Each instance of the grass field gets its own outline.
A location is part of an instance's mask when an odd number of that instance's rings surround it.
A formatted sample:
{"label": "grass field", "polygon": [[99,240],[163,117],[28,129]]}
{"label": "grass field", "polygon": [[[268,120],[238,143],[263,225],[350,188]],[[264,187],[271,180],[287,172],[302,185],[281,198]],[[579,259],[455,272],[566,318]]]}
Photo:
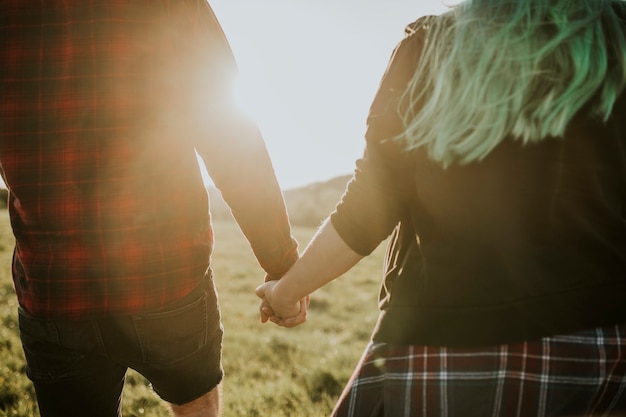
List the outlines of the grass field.
{"label": "grass field", "polygon": [[[223,386],[223,416],[319,417],[328,415],[368,341],[371,330],[377,317],[376,302],[381,271],[383,247],[379,247],[373,255],[365,259],[343,277],[313,294],[307,322],[294,329],[279,328],[270,323],[261,324],[258,315],[258,301],[253,291],[263,279],[263,274],[243,236],[234,223],[224,221],[215,224],[216,246],[213,262],[225,329],[223,360],[225,375]],[[0,416],[32,417],[38,415],[34,393],[24,371],[24,360],[16,325],[16,301],[10,274],[10,266],[13,244],[6,211],[0,211],[0,343]],[[132,371],[128,374],[123,403],[124,416],[169,416],[167,409],[153,392],[143,377]],[[303,249],[315,229],[295,227],[294,232]]]}

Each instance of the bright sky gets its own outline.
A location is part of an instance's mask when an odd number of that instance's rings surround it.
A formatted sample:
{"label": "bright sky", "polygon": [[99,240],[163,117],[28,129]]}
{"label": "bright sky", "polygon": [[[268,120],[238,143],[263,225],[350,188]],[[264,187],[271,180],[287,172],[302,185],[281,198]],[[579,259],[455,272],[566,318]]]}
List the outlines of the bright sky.
{"label": "bright sky", "polygon": [[351,173],[356,159],[362,154],[367,112],[394,47],[402,38],[405,25],[426,14],[438,14],[446,10],[449,0],[209,0],[229,40],[239,65],[243,102],[261,126],[280,183],[283,188],[291,188]]}

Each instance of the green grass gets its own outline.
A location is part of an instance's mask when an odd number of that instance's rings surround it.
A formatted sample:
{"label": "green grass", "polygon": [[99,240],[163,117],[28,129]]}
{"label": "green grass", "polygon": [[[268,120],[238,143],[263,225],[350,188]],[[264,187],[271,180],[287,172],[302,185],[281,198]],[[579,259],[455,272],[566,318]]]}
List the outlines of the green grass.
{"label": "green grass", "polygon": [[[297,328],[283,329],[270,323],[260,324],[258,313],[258,300],[254,294],[255,287],[263,281],[263,273],[252,254],[247,242],[234,223],[228,221],[215,223],[216,245],[213,261],[214,272],[219,294],[225,331],[223,357],[225,376],[222,386],[223,416],[321,417],[328,416],[369,339],[370,333],[377,316],[377,297],[381,271],[383,248],[377,249],[373,256],[366,258],[342,278],[317,291],[312,297],[307,322]],[[0,213],[0,331],[0,416],[32,417],[37,415],[37,407],[32,387],[24,372],[24,360],[16,324],[17,303],[10,274],[10,265],[13,243],[6,212]],[[166,406],[151,390],[146,380],[134,371],[129,371],[124,393],[123,410],[125,417],[153,416],[158,417],[170,415]],[[313,228],[296,228],[293,232],[303,248],[314,232]]]}

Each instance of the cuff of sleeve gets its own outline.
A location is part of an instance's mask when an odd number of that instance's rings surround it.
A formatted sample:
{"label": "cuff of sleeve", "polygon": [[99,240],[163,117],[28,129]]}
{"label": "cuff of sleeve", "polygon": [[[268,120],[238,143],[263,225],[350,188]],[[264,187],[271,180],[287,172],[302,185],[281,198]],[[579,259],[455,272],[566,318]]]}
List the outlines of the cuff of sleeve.
{"label": "cuff of sleeve", "polygon": [[280,267],[274,269],[274,268],[270,271],[266,271],[264,282],[279,280],[293,265],[298,259],[299,255],[297,248],[297,243],[294,242],[293,249],[289,251],[279,263]]}
{"label": "cuff of sleeve", "polygon": [[[339,235],[352,250],[358,254],[365,257],[371,254],[381,242],[371,242],[366,238],[360,237],[359,232],[362,232],[357,225],[353,225],[346,217],[341,215],[337,210],[330,215],[330,220],[333,226]],[[357,232],[352,234],[351,231]]]}

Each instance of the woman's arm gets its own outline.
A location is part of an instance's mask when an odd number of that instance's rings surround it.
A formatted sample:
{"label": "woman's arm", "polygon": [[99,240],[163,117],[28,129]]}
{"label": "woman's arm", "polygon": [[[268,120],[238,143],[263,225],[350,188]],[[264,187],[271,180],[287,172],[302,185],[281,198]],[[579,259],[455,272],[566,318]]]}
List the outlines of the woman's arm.
{"label": "woman's arm", "polygon": [[305,249],[300,258],[293,266],[280,280],[267,282],[257,288],[256,294],[267,302],[272,311],[261,308],[262,322],[269,320],[275,323],[287,327],[292,327],[304,321],[303,317],[296,318],[301,309],[306,307],[300,304],[314,291],[338,277],[350,269],[364,257],[353,251],[343,240],[333,226],[331,222],[327,219]]}

